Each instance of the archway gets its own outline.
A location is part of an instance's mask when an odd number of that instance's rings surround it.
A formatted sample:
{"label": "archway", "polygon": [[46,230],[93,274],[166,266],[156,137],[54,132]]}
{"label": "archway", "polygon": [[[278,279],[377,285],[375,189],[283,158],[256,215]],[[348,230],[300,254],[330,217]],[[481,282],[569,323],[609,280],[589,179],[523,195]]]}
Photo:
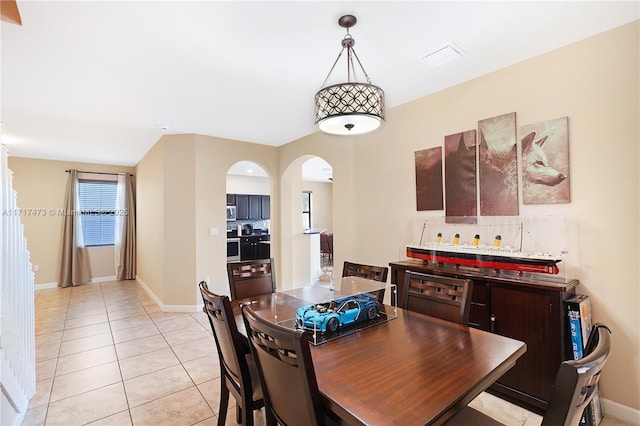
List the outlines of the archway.
{"label": "archway", "polygon": [[230,167],[226,176],[226,189],[227,197],[226,201],[227,219],[227,261],[251,260],[268,258],[273,257],[271,246],[271,192],[272,184],[271,179],[263,167],[256,163],[249,161],[239,161]]}

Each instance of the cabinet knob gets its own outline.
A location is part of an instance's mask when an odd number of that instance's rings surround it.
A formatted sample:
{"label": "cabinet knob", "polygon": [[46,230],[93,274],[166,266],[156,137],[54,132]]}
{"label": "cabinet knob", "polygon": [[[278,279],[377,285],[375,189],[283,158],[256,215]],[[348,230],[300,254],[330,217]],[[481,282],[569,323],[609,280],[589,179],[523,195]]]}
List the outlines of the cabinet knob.
{"label": "cabinet knob", "polygon": [[493,314],[491,314],[490,321],[490,331],[493,333],[495,333],[496,323],[496,316]]}

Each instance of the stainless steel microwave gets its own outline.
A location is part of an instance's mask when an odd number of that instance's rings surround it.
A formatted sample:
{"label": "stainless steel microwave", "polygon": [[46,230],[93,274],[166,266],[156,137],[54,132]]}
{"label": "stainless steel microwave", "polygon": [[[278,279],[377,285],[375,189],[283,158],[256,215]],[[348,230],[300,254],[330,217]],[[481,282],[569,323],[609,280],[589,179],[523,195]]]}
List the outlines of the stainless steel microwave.
{"label": "stainless steel microwave", "polygon": [[236,206],[231,206],[227,205],[226,208],[226,220],[229,221],[235,221],[237,216],[236,215]]}

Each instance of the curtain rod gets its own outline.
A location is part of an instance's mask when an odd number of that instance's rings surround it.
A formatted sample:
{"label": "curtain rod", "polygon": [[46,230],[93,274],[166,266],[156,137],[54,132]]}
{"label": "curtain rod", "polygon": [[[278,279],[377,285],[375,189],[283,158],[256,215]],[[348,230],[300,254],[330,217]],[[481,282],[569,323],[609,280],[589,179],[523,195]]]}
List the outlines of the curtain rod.
{"label": "curtain rod", "polygon": [[[84,171],[78,170],[78,173],[93,174],[113,175],[129,175],[129,174],[130,173],[120,172],[122,173],[104,172],[100,172]],[[71,171],[69,170],[65,170],[65,172],[69,173]],[[134,174],[130,174],[132,177],[133,175]]]}

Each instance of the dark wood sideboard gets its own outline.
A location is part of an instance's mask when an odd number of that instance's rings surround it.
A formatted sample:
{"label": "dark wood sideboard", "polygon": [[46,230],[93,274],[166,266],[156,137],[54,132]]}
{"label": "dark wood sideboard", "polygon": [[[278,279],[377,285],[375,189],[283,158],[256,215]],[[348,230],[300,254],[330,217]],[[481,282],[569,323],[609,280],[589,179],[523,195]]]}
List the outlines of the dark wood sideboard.
{"label": "dark wood sideboard", "polygon": [[522,341],[527,344],[527,351],[517,362],[515,366],[498,380],[488,391],[519,405],[542,414],[546,408],[560,363],[571,357],[570,338],[565,314],[564,301],[575,293],[578,280],[573,279],[566,282],[554,276],[544,277],[506,272],[481,271],[477,269],[427,263],[414,258],[390,263],[391,283],[397,285],[398,301],[403,300],[405,271],[409,270],[437,275],[473,279],[473,290],[469,326],[478,328]]}

